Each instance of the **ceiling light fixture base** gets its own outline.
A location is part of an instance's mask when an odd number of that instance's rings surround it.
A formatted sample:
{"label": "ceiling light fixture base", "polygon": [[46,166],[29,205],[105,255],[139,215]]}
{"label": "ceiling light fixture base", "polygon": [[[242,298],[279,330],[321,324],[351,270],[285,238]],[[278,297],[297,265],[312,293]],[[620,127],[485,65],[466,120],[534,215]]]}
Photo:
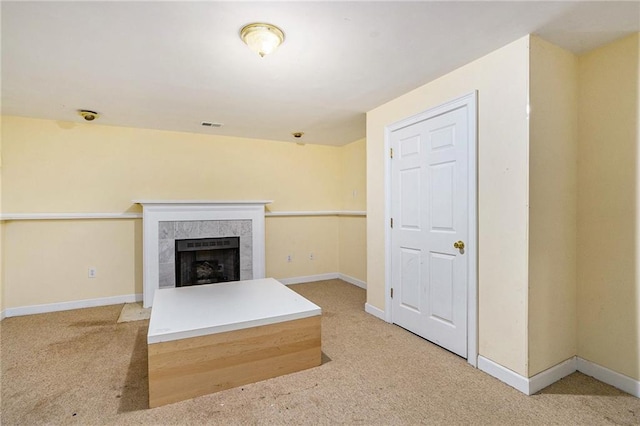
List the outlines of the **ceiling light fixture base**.
{"label": "ceiling light fixture base", "polygon": [[247,45],[251,49],[257,53],[262,57],[273,52],[278,46],[284,42],[285,37],[284,33],[281,29],[274,25],[266,23],[252,23],[243,27],[240,31],[240,37]]}
{"label": "ceiling light fixture base", "polygon": [[100,114],[94,111],[87,110],[81,109],[83,110],[78,110],[78,114],[84,118],[84,120],[88,121],[92,121],[98,118]]}

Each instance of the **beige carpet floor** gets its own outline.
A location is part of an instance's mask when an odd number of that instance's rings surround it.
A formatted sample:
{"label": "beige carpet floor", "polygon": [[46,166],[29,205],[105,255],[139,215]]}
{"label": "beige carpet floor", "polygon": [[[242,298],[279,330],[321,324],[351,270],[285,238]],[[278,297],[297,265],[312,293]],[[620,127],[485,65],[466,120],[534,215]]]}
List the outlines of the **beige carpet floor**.
{"label": "beige carpet floor", "polygon": [[148,408],[146,333],[149,320],[116,323],[123,305],[110,306],[5,319],[1,324],[1,425],[71,424],[78,425],[118,424],[175,425],[305,424],[402,425],[426,424],[541,425],[625,425],[640,424],[640,400],[579,373],[575,373],[535,395],[528,397],[467,364],[464,360],[396,326],[385,323],[363,312],[365,291],[338,280],[290,286],[323,308],[322,327],[323,363],[320,367],[153,409]]}

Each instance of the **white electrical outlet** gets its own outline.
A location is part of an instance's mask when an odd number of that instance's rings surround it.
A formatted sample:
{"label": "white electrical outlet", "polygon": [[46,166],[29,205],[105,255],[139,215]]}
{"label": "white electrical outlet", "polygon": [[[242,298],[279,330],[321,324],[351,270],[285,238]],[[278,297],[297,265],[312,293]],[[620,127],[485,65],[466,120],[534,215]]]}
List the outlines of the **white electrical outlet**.
{"label": "white electrical outlet", "polygon": [[292,262],[292,257],[291,255],[287,255],[287,261],[288,263]]}
{"label": "white electrical outlet", "polygon": [[89,267],[88,272],[88,277],[91,278],[96,278],[97,274],[97,269],[94,267]]}
{"label": "white electrical outlet", "polygon": [[312,253],[310,253],[309,258],[310,261],[313,261],[314,259],[314,254]]}

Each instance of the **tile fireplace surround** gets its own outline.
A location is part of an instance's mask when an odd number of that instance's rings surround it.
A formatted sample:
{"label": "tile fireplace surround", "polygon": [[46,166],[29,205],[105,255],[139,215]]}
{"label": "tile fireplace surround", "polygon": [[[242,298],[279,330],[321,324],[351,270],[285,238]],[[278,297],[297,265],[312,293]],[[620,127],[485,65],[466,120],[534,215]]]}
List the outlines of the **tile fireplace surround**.
{"label": "tile fireplace surround", "polygon": [[143,307],[151,307],[156,289],[161,287],[174,286],[174,281],[167,276],[175,265],[172,261],[172,257],[175,253],[174,243],[177,238],[207,238],[240,236],[241,279],[256,279],[265,277],[265,227],[264,223],[265,207],[270,201],[167,200],[133,200],[143,206]]}

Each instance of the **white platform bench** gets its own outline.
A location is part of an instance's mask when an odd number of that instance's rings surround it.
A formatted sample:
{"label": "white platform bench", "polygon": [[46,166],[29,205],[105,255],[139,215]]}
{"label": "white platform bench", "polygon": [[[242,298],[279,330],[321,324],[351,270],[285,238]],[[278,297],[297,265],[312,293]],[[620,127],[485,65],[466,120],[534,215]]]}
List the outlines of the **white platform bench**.
{"label": "white platform bench", "polygon": [[318,366],[321,362],[321,308],[272,278],[185,287],[162,289],[155,292],[147,339],[148,354],[149,404],[151,408]]}

